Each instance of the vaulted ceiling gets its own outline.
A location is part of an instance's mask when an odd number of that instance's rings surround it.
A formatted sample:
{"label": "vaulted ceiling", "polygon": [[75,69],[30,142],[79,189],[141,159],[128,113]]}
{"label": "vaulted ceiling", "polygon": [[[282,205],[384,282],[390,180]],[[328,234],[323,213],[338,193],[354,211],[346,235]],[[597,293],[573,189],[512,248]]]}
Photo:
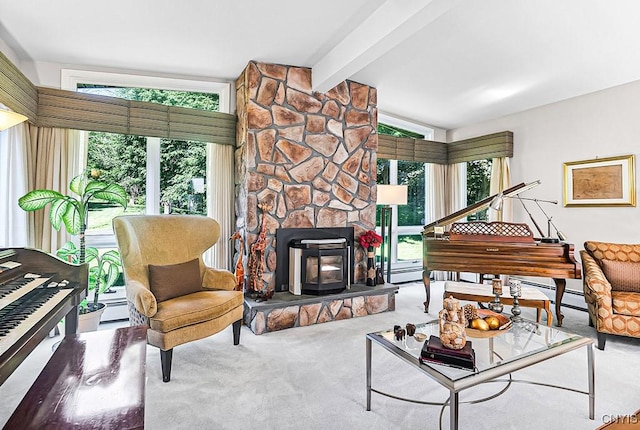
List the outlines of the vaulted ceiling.
{"label": "vaulted ceiling", "polygon": [[387,114],[447,129],[471,124],[640,79],[640,57],[637,46],[640,36],[640,2],[633,0],[481,0],[328,0],[316,1],[284,0],[135,0],[113,0],[106,2],[75,0],[24,0],[0,2],[0,37],[20,58],[20,63],[58,63],[67,67],[115,70],[203,79],[235,80],[249,60],[312,67],[314,88],[324,91],[346,78],[377,87],[379,110]]}

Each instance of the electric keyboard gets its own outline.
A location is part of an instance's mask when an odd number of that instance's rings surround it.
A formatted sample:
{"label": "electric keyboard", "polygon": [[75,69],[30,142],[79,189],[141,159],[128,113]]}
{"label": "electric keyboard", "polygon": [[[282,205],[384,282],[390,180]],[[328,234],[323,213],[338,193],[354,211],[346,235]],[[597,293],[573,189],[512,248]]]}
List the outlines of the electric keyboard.
{"label": "electric keyboard", "polygon": [[86,295],[88,279],[88,269],[86,264],[80,265],[71,264],[38,250],[22,248],[0,249],[0,384],[2,384],[36,346],[40,343],[62,318],[65,318],[65,334],[76,333],[77,325],[78,305]]}

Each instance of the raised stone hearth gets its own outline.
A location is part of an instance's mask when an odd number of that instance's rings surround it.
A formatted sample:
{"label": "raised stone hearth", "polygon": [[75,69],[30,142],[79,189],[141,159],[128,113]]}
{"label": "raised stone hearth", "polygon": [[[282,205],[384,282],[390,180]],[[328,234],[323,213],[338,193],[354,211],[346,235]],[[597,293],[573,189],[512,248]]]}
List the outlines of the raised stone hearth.
{"label": "raised stone hearth", "polygon": [[362,284],[355,284],[349,289],[339,294],[320,296],[303,295],[296,296],[287,292],[275,293],[271,300],[264,302],[257,302],[246,295],[244,306],[244,322],[255,335],[296,327],[312,325],[327,322],[365,316],[395,310],[395,297],[398,287],[391,284],[379,285],[375,287],[369,287]]}

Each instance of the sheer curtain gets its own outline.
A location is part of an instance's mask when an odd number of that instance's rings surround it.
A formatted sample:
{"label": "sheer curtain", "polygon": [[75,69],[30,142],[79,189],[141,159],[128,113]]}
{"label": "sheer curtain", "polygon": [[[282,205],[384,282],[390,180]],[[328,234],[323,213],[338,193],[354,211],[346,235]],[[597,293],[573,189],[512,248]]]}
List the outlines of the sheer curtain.
{"label": "sheer curtain", "polygon": [[[492,165],[490,181],[490,195],[498,194],[511,187],[511,179],[509,158],[505,157],[492,159]],[[490,208],[489,211],[489,221],[498,221],[511,222],[513,217],[512,204],[512,199],[503,199],[503,207],[501,211],[497,211]]]}
{"label": "sheer curtain", "polygon": [[[30,138],[26,148],[28,190],[51,189],[66,195],[70,192],[68,188],[71,179],[82,172],[86,163],[86,146],[78,131],[65,129],[30,126]],[[49,220],[49,206],[43,210],[28,213],[28,245],[46,252],[52,252],[56,250],[71,238],[63,227],[58,231],[53,229]]]}
{"label": "sheer curtain", "polygon": [[27,168],[27,146],[30,138],[29,131],[29,126],[26,122],[10,128],[0,133],[0,247],[24,247],[28,245],[28,235],[27,231],[28,219],[28,214],[17,205],[18,199],[28,191]]}
{"label": "sheer curtain", "polygon": [[454,165],[427,164],[427,184],[428,190],[427,194],[428,202],[428,223],[432,222],[463,208],[467,205],[467,199],[466,192],[467,188],[466,173],[466,163],[452,164]]}
{"label": "sheer curtain", "polygon": [[[428,219],[427,224],[443,217],[463,208],[467,206],[467,198],[466,163],[460,163],[451,165],[428,164],[426,170],[428,191],[427,192]],[[454,278],[453,272],[435,271],[431,271],[435,280],[445,280]]]}
{"label": "sheer curtain", "polygon": [[231,270],[233,257],[232,244],[229,240],[234,231],[235,224],[234,197],[234,146],[207,143],[207,215],[217,221],[220,225],[220,238],[217,244],[204,255],[205,262],[212,267]]}

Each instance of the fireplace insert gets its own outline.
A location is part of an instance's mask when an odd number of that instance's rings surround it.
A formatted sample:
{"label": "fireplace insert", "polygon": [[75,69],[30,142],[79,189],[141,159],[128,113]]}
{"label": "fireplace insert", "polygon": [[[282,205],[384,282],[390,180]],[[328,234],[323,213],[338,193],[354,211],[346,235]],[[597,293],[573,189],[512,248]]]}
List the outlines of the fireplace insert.
{"label": "fireplace insert", "polygon": [[[353,263],[354,259],[354,227],[340,227],[338,228],[281,228],[276,230],[276,276],[275,291],[289,291],[291,267],[290,248],[297,243],[301,246],[303,240],[317,241],[314,243],[306,242],[305,248],[297,248],[300,255],[304,252],[312,259],[305,258],[304,271],[309,280],[313,279],[312,273],[316,272],[323,282],[328,282],[335,285],[317,289],[313,286],[318,280],[309,283],[309,287],[302,288],[302,276],[300,272],[300,292],[306,294],[332,294],[334,290],[342,291],[346,287],[354,283]],[[343,287],[337,287],[335,283],[338,275],[342,277]],[[330,244],[325,242],[339,240],[338,243]],[[338,270],[334,270],[338,265],[342,267]]]}
{"label": "fireplace insert", "polygon": [[290,242],[289,249],[289,291],[295,295],[306,294],[316,295],[337,293],[341,292],[350,285],[349,278],[349,247],[345,238],[337,238],[333,239],[297,239]]}

